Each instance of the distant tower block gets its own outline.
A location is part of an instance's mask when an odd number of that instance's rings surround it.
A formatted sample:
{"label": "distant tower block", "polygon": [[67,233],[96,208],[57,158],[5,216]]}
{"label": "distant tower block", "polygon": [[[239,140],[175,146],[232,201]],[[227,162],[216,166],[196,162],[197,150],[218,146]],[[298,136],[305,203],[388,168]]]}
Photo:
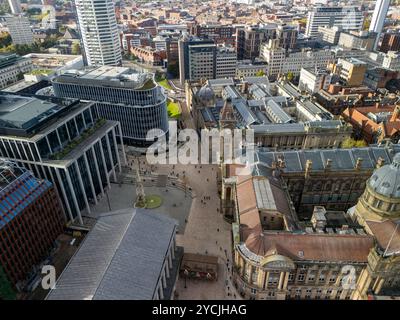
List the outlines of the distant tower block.
{"label": "distant tower block", "polygon": [[8,1],[12,14],[18,14],[22,13],[22,11],[21,4],[19,0],[8,0]]}
{"label": "distant tower block", "polygon": [[374,49],[376,49],[379,39],[379,35],[381,34],[388,11],[390,3],[390,0],[377,0],[376,4],[369,29],[370,32],[375,32],[377,35],[375,42]]}

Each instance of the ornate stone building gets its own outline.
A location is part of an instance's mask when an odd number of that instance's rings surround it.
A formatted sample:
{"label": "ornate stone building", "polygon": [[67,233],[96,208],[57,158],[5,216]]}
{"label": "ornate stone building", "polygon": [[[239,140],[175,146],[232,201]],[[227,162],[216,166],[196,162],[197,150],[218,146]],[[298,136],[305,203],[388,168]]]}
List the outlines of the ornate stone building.
{"label": "ornate stone building", "polygon": [[[231,215],[234,221],[232,225],[234,244],[234,284],[243,297],[249,299],[365,299],[380,296],[400,296],[400,234],[396,222],[400,215],[400,160],[400,145],[395,145],[390,148],[386,147],[374,147],[359,149],[346,150],[348,156],[355,157],[355,163],[359,166],[345,167],[346,155],[337,150],[330,150],[329,170],[324,173],[331,178],[325,178],[321,169],[312,184],[321,181],[320,190],[327,190],[328,181],[336,178],[344,182],[359,171],[365,171],[352,183],[360,183],[363,179],[363,187],[365,191],[357,204],[357,198],[351,198],[352,192],[342,193],[340,187],[337,193],[347,197],[346,203],[354,205],[346,212],[335,209],[327,209],[321,205],[319,200],[309,205],[311,219],[299,219],[295,204],[291,199],[293,195],[285,176],[291,172],[297,158],[299,163],[306,164],[308,155],[298,153],[283,157],[282,154],[260,153],[256,164],[249,172],[239,171],[238,165],[229,165],[222,168],[222,209],[224,214]],[[325,150],[314,150],[315,154],[320,153],[323,160]],[[320,192],[314,192],[318,197]]]}
{"label": "ornate stone building", "polygon": [[[187,103],[193,116],[197,130],[205,129],[222,128],[220,120],[221,111],[228,99],[235,119],[234,127],[254,130],[254,142],[259,146],[271,148],[278,150],[289,150],[339,147],[341,143],[352,135],[353,128],[342,120],[333,120],[296,122],[288,113],[295,113],[296,105],[292,106],[289,98],[275,94],[267,78],[263,77],[248,77],[241,80],[223,79],[210,80],[206,83],[187,83],[185,87]],[[267,111],[270,107],[274,107],[274,112]]]}

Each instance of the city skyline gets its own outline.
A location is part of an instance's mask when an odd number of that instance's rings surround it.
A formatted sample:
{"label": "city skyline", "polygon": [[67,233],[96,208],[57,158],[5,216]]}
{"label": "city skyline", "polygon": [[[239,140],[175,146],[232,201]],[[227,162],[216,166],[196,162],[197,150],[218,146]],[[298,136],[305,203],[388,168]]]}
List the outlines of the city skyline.
{"label": "city skyline", "polygon": [[199,301],[199,316],[237,315],[246,317],[259,306],[263,309],[278,300],[302,306],[340,300],[352,307],[352,300],[400,300],[400,1],[216,0],[141,1],[85,0],[9,0],[0,2],[0,300],[42,300],[47,305],[52,300],[151,300],[151,316],[170,315],[190,318],[196,311],[190,304]]}

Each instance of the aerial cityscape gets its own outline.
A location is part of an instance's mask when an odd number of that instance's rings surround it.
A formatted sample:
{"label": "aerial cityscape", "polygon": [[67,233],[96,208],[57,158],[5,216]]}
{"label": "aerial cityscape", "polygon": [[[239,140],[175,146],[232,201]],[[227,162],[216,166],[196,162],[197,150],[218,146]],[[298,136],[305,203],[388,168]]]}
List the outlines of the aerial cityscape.
{"label": "aerial cityscape", "polygon": [[[0,300],[158,300],[153,314],[163,314],[161,301],[220,300],[235,301],[231,309],[205,307],[204,314],[245,314],[246,300],[400,300],[400,0],[137,0],[0,0]],[[167,309],[164,314],[185,315],[195,310]]]}

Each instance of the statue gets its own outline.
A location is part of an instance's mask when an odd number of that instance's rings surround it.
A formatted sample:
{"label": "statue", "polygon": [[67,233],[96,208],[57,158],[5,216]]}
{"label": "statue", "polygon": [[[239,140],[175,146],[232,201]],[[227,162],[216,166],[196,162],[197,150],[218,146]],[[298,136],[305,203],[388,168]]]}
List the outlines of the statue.
{"label": "statue", "polygon": [[146,207],[146,198],[144,189],[142,181],[139,170],[139,165],[138,163],[136,170],[136,200],[133,207],[144,208]]}

